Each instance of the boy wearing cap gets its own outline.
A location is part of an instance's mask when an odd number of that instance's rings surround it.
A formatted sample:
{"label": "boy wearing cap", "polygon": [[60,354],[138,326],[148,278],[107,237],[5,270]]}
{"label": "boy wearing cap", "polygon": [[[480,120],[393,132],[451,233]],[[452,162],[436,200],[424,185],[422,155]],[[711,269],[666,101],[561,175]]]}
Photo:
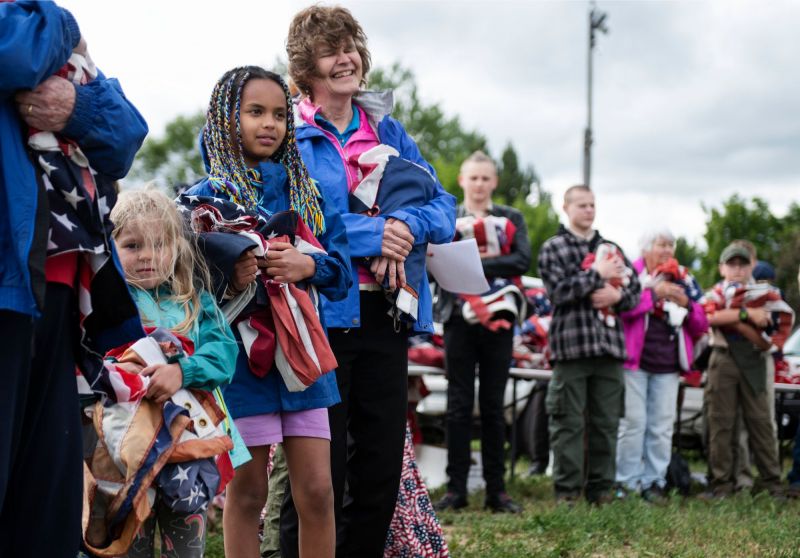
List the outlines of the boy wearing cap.
{"label": "boy wearing cap", "polygon": [[[734,461],[735,481],[736,491],[753,487],[752,462],[749,447],[749,437],[743,423],[742,412],[738,412],[735,429],[738,433],[738,447]],[[751,276],[752,282],[773,285],[775,278],[775,271],[773,266],[767,262],[757,259],[756,247],[748,241],[737,240],[733,243],[739,243],[748,250],[753,267]],[[775,346],[770,353],[771,358],[767,358],[766,377],[766,390],[770,416],[775,418],[775,385],[776,367],[781,366],[787,366],[784,361],[782,365],[783,357],[782,351]],[[777,440],[777,425],[773,419],[772,424]]]}
{"label": "boy wearing cap", "polygon": [[780,466],[766,387],[766,371],[768,352],[772,344],[760,331],[771,323],[770,312],[762,308],[733,307],[729,300],[731,292],[752,282],[752,261],[750,252],[739,243],[731,243],[721,254],[719,270],[723,279],[707,295],[707,311],[709,324],[712,328],[712,352],[708,367],[709,445],[710,490],[704,498],[723,498],[734,491],[733,448],[732,430],[736,419],[737,411],[741,411],[750,440],[752,456],[759,472],[761,484],[773,494],[780,493]]}

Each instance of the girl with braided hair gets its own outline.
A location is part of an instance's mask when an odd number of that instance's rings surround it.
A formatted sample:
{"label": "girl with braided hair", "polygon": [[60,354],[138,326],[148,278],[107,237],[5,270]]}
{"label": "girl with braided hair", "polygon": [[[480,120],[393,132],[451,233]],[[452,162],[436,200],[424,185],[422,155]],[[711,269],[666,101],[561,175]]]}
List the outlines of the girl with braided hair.
{"label": "girl with braided hair", "polygon": [[[257,274],[265,274],[276,283],[309,283],[330,301],[344,298],[352,281],[344,226],[338,213],[328,210],[296,149],[291,99],[285,82],[276,74],[252,65],[227,71],[213,88],[200,147],[210,176],[190,189],[181,199],[195,201],[209,195],[236,203],[242,212],[253,211],[267,218],[279,212],[293,209],[312,232],[325,252],[301,253],[292,243],[270,241],[265,257],[257,257],[252,250],[216,258],[207,250],[213,265],[224,276],[218,292],[224,309],[226,301],[247,299],[247,309],[267,308],[264,281],[256,281]],[[239,468],[228,487],[223,517],[225,550],[227,556],[259,557],[258,522],[267,497],[267,461],[271,444],[282,443],[300,519],[300,551],[302,556],[333,557],[335,539],[330,460],[330,434],[327,408],[340,400],[334,373],[324,373],[304,391],[291,391],[271,360],[255,349],[256,341],[242,342],[242,327],[233,328],[241,347],[233,380],[223,390],[228,409],[253,458]]]}

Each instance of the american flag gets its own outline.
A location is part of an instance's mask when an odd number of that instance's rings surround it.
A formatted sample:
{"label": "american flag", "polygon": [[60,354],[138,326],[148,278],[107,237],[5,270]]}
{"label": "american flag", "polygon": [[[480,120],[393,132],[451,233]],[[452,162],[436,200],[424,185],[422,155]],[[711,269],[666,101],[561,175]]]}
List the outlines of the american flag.
{"label": "american flag", "polygon": [[[111,239],[113,225],[109,219],[110,211],[116,201],[116,192],[111,178],[95,171],[77,143],[59,134],[29,128],[28,146],[34,163],[37,180],[46,193],[50,216],[46,251],[48,257],[71,253],[76,254],[78,259],[77,291],[81,333],[81,350],[76,359],[79,390],[89,396],[103,366],[102,356],[107,350],[144,336],[136,306],[131,297]],[[56,74],[79,85],[87,83],[96,77],[97,72],[90,58],[73,53],[69,60]]]}
{"label": "american flag", "polygon": [[727,284],[719,283],[706,294],[706,313],[712,313],[720,309],[731,308],[762,308],[771,313],[772,323],[762,330],[762,335],[778,347],[782,348],[790,333],[794,322],[794,311],[782,298],[779,289],[771,285],[763,283],[743,284],[732,282]]}
{"label": "american flag", "polygon": [[516,227],[511,220],[505,217],[492,215],[481,218],[470,215],[456,219],[456,233],[455,240],[475,238],[480,254],[487,257],[495,257],[510,253],[514,236],[516,232]]}
{"label": "american flag", "polygon": [[[194,513],[205,508],[213,496],[222,490],[234,473],[228,452],[234,445],[222,427],[225,416],[210,393],[198,390],[180,390],[168,401],[161,406],[144,397],[150,380],[135,373],[149,363],[139,341],[115,348],[109,354],[95,387],[105,392],[105,398],[94,405],[92,415],[98,441],[91,457],[86,461],[85,484],[84,541],[93,553],[100,556],[118,556],[126,553],[138,528],[149,514],[154,502],[154,489],[158,488],[161,498],[177,512]],[[193,354],[194,348],[190,340],[162,328],[148,328],[149,334],[163,361]]]}
{"label": "american flag", "polygon": [[[521,289],[521,278],[517,276],[508,278],[496,277],[489,281],[490,289],[481,295],[459,295],[464,302],[462,309],[463,316],[468,323],[479,323],[492,331],[513,328],[513,324],[524,319],[526,313],[527,301]],[[506,217],[490,215],[482,218],[469,215],[456,219],[456,235],[454,240],[475,238],[480,254],[486,257],[496,257],[510,253],[516,228],[512,221]]]}
{"label": "american flag", "polygon": [[[423,206],[432,200],[436,193],[436,180],[428,170],[417,164],[399,157],[397,151],[388,146],[381,145],[361,155],[359,159],[360,164],[365,159],[374,160],[375,167],[356,187],[349,195],[349,208],[352,213],[360,213],[370,216],[386,216],[398,210]],[[412,323],[417,320],[419,295],[416,290],[421,283],[426,271],[425,264],[427,244],[415,244],[404,263],[407,284],[392,291],[389,287],[389,277],[384,279],[383,287],[394,307],[395,318]]]}
{"label": "american flag", "polygon": [[[319,298],[314,286],[307,281],[291,284],[275,282],[263,272],[258,274],[256,294],[233,323],[241,339],[248,358],[251,372],[263,378],[275,365],[290,391],[302,391],[311,385],[322,375],[335,369],[337,364],[319,317]],[[325,253],[324,249],[297,212],[290,210],[269,215],[248,211],[241,205],[221,198],[183,194],[177,199],[179,207],[189,219],[193,230],[203,238],[207,254],[213,261],[213,254],[233,254],[237,257],[246,250],[253,249],[257,257],[267,254],[271,242],[288,242],[304,254]]]}

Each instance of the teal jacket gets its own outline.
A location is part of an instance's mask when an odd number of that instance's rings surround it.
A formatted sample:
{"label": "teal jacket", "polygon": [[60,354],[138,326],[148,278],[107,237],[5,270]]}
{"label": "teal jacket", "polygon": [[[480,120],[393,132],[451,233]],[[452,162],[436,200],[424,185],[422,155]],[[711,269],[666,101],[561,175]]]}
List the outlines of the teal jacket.
{"label": "teal jacket", "polygon": [[[183,387],[211,390],[230,381],[235,370],[238,348],[235,338],[213,297],[203,290],[200,299],[202,309],[192,329],[185,336],[195,344],[195,351],[193,355],[183,358],[179,362],[183,372]],[[185,316],[183,305],[169,298],[163,289],[157,292],[131,288],[132,294],[145,324],[170,329],[175,327],[183,321]],[[157,294],[161,294],[157,301]]]}

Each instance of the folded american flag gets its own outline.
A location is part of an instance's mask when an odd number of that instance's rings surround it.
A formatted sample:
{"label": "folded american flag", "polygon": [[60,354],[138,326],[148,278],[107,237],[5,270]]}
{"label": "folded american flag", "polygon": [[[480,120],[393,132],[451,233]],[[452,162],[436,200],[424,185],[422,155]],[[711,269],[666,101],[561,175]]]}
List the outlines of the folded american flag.
{"label": "folded american flag", "polygon": [[[28,144],[37,180],[46,193],[50,214],[46,256],[51,257],[72,253],[77,259],[77,280],[75,285],[79,311],[80,347],[76,356],[78,388],[81,395],[91,399],[94,386],[103,367],[103,356],[108,349],[144,336],[136,306],[131,297],[121,267],[116,259],[111,233],[113,229],[109,214],[116,201],[114,182],[111,178],[94,170],[76,142],[57,133],[41,131],[31,127],[28,132]],[[73,53],[68,61],[56,74],[79,86],[88,83],[97,76],[97,70],[89,57]]]}
{"label": "folded american flag", "polygon": [[[580,267],[585,270],[595,268],[598,261],[620,258],[624,262],[624,256],[620,249],[615,245],[611,243],[604,242],[599,244],[594,252],[589,252],[584,259]],[[616,319],[614,309],[609,307],[597,310],[598,318],[607,326],[612,328],[616,326]],[[622,276],[614,278],[608,280],[607,283],[616,288],[627,287],[630,283],[630,278],[633,274],[633,270],[626,266]]]}
{"label": "folded american flag", "polygon": [[506,278],[495,278],[489,281],[490,290],[480,295],[459,295],[464,302],[462,306],[462,316],[467,323],[474,324],[478,323],[492,331],[496,331],[500,329],[512,329],[515,323],[521,323],[524,319],[527,312],[527,300],[518,286]]}
{"label": "folded american flag", "polygon": [[491,215],[481,218],[469,215],[456,219],[456,233],[455,240],[475,238],[480,254],[485,257],[495,257],[510,253],[516,228],[512,221],[506,217]]}
{"label": "folded american flag", "polygon": [[[322,375],[336,368],[337,364],[319,317],[319,297],[315,287],[306,281],[290,284],[275,282],[265,273],[259,272],[256,292],[233,321],[239,334],[248,357],[251,373],[263,378],[275,365],[290,391],[302,391],[311,385]],[[220,198],[201,196],[181,195],[177,201],[181,210],[189,217],[193,231],[203,238],[211,263],[214,253],[233,253],[235,258],[251,248],[257,256],[265,256],[272,242],[288,242],[304,254],[325,253],[320,243],[295,211],[291,210],[279,212],[269,216],[247,211],[243,206]]]}
{"label": "folded american flag", "polygon": [[732,308],[762,308],[771,313],[772,323],[765,328],[761,329],[762,336],[779,348],[782,348],[791,332],[795,314],[791,307],[782,299],[779,289],[766,283],[756,283],[744,285],[739,283],[730,283],[720,282],[707,293],[705,307],[707,313],[712,313],[718,310]]}
{"label": "folded american flag", "polygon": [[[643,288],[653,288],[661,282],[666,281],[673,283],[681,287],[688,298],[693,302],[704,304],[704,295],[699,285],[688,269],[678,263],[676,259],[671,258],[657,266],[649,273],[645,265],[639,275],[639,281]],[[653,303],[653,316],[666,321],[673,328],[679,328],[682,324],[689,311],[685,308],[672,301],[658,298]]]}
{"label": "folded american flag", "polygon": [[[480,295],[459,294],[463,301],[462,314],[467,323],[479,323],[492,331],[512,328],[514,323],[524,321],[527,305],[527,301],[522,290],[521,278],[517,276],[508,278],[498,277],[489,280],[490,290]],[[512,221],[506,217],[490,215],[482,218],[469,215],[456,219],[456,234],[454,240],[474,238],[477,242],[480,254],[484,257],[495,257],[511,253],[516,227]]]}
{"label": "folded american flag", "polygon": [[[436,191],[436,181],[429,171],[416,163],[400,158],[396,149],[386,145],[380,145],[363,153],[359,158],[359,164],[365,167],[375,166],[351,192],[349,198],[349,212],[372,216],[389,216],[393,211],[425,205],[434,198]],[[426,271],[425,264],[427,244],[415,244],[404,262],[406,284],[393,290],[389,289],[389,278],[385,278],[382,286],[392,304],[395,319],[410,323],[417,321],[419,295],[416,290],[421,283]]]}
{"label": "folded american flag", "polygon": [[[682,287],[687,297],[694,302],[698,302],[702,301],[704,295],[699,285],[687,268],[679,264],[676,259],[672,258],[659,265],[648,275],[644,276],[646,280],[643,284],[643,287],[650,287],[661,281],[670,281]],[[645,269],[642,273],[646,273]]]}

